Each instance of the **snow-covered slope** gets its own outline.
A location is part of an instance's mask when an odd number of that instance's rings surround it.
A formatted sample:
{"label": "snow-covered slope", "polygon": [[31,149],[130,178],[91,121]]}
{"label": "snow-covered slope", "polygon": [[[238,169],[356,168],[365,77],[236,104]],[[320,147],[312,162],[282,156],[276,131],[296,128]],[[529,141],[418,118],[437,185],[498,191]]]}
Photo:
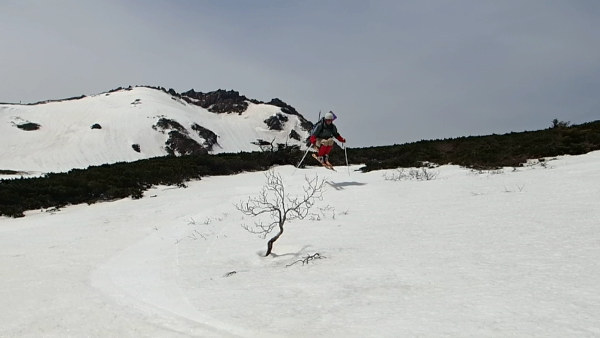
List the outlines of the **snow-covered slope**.
{"label": "snow-covered slope", "polygon": [[[288,144],[302,144],[308,133],[302,126],[302,116],[286,113],[278,106],[247,101],[248,107],[243,113],[215,113],[161,90],[145,87],[134,87],[76,99],[48,102],[30,105],[0,104],[0,170],[8,170],[30,172],[56,172],[102,164],[136,160],[166,155],[170,152],[178,154],[194,151],[216,153],[260,150],[257,140]],[[264,121],[270,118],[278,119],[281,123],[281,130],[272,130]],[[181,150],[182,143],[188,150]],[[171,139],[171,147],[166,143]]]}
{"label": "snow-covered slope", "polygon": [[[361,173],[343,170],[334,172],[318,167],[296,170],[292,165],[273,168],[284,179],[287,194],[302,195],[305,176],[326,179],[324,198],[312,210],[314,217],[287,222],[284,235],[274,244],[274,256],[263,257],[267,241],[241,228],[259,221],[241,214],[233,205],[254,196],[266,180],[262,173],[209,177],[187,183],[187,188],[157,186],[146,192],[144,198],[70,206],[57,211],[31,210],[24,218],[0,218],[0,337],[390,337],[600,337],[600,207],[600,151],[584,155],[561,157],[521,168],[479,172],[449,165],[431,169],[437,176],[432,180],[391,179],[402,176],[395,170]],[[317,253],[324,258],[306,263],[297,262]]]}

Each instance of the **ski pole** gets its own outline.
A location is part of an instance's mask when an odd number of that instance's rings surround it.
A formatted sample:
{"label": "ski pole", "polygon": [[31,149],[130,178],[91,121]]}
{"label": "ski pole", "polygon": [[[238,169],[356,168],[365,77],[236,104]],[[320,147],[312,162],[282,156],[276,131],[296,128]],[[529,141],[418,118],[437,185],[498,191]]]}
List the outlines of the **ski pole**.
{"label": "ski pole", "polygon": [[311,147],[307,147],[307,149],[302,158],[296,167],[296,168],[300,168],[299,167],[302,163],[305,158]]}
{"label": "ski pole", "polygon": [[349,176],[350,174],[350,170],[348,162],[347,151],[347,149],[345,143],[343,145],[345,156],[346,164],[348,171]]}

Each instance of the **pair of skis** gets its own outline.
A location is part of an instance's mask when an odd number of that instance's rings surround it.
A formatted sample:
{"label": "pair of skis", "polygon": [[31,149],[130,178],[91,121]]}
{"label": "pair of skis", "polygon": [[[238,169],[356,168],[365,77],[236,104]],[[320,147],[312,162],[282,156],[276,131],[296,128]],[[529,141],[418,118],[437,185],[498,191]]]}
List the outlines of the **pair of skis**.
{"label": "pair of skis", "polygon": [[[313,158],[321,164],[325,168],[333,171],[337,171],[331,163],[322,161],[323,160],[319,160],[318,156],[314,153],[312,153]],[[308,147],[302,158],[298,163],[295,168],[298,169],[304,160],[306,156],[311,149],[311,147]],[[346,165],[348,169],[348,173],[350,176],[350,168],[348,162],[347,151],[345,145],[343,147],[346,161]]]}
{"label": "pair of skis", "polygon": [[327,161],[327,162],[324,161],[320,159],[319,158],[315,153],[312,153],[312,157],[316,160],[324,167],[331,170],[336,171],[336,170],[332,164]]}
{"label": "pair of skis", "polygon": [[[312,157],[321,164],[324,168],[334,171],[336,171],[332,164],[328,162],[324,162],[324,161],[319,159],[317,155],[314,153],[312,153]],[[309,147],[304,154],[304,155],[297,165],[296,164],[296,169],[300,167],[306,156],[310,150],[311,148]]]}

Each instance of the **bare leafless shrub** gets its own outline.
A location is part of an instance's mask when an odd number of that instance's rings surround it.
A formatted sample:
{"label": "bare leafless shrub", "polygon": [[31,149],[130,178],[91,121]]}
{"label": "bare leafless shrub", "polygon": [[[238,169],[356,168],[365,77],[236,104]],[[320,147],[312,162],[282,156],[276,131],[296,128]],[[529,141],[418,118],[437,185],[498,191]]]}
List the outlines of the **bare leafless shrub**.
{"label": "bare leafless shrub", "polygon": [[322,199],[324,181],[317,176],[313,178],[305,177],[304,194],[301,196],[292,196],[287,193],[282,177],[270,169],[265,175],[267,182],[256,197],[249,197],[247,201],[238,203],[235,207],[242,213],[253,217],[257,217],[265,215],[269,220],[265,223],[261,220],[255,222],[253,226],[243,225],[241,226],[250,233],[257,234],[263,239],[277,227],[280,231],[268,241],[265,257],[271,254],[274,242],[283,234],[285,222],[297,219],[303,219],[307,217],[311,209],[317,201]]}
{"label": "bare leafless shrub", "polygon": [[326,206],[317,208],[318,212],[314,213],[310,213],[308,216],[310,220],[315,221],[320,221],[328,218],[335,219],[335,210],[332,206],[328,205]]}
{"label": "bare leafless shrub", "polygon": [[[472,168],[471,170],[470,168],[470,173],[476,175],[499,175],[504,174],[504,169],[500,168],[494,169],[478,169]],[[513,167],[513,171],[515,171],[518,169],[514,168]]]}
{"label": "bare leafless shrub", "polygon": [[408,170],[404,168],[399,168],[394,171],[396,172],[388,173],[384,173],[384,179],[390,181],[413,180],[417,180],[421,181],[426,180],[434,180],[438,176],[438,172],[425,167],[422,167],[418,169],[413,168]]}
{"label": "bare leafless shrub", "polygon": [[425,181],[433,180],[437,177],[439,173],[437,171],[428,169],[428,168],[423,167],[419,169],[412,169],[410,173],[416,180],[427,180]]}

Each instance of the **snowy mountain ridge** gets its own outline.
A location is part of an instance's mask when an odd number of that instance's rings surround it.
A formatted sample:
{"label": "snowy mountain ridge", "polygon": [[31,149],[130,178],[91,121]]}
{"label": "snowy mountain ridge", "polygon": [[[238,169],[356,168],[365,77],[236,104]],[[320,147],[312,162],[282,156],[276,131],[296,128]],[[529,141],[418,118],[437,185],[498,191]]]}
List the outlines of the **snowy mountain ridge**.
{"label": "snowy mountain ridge", "polygon": [[302,145],[307,136],[311,123],[280,99],[274,99],[268,103],[248,99],[233,91],[226,92],[221,90],[206,94],[196,92],[192,90],[182,94],[151,87],[128,87],[94,95],[61,100],[46,101],[28,105],[16,104],[0,104],[0,139],[3,145],[0,151],[0,169],[30,173],[60,172],[89,166],[132,161],[159,156],[209,153],[214,154],[220,153],[261,150],[261,146],[282,144],[293,145]]}

